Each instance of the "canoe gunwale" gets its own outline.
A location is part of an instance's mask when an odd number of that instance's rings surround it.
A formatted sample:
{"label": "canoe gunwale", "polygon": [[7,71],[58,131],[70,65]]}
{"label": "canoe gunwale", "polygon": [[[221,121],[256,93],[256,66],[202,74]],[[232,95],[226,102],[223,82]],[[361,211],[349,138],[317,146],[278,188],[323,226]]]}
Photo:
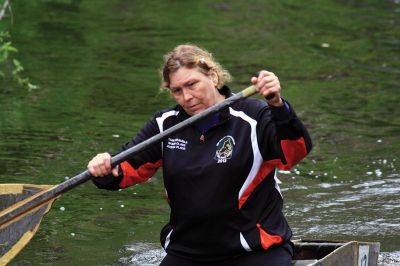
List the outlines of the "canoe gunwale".
{"label": "canoe gunwale", "polygon": [[307,266],[317,265],[324,266],[334,266],[338,265],[345,266],[357,266],[361,265],[370,266],[376,266],[378,261],[379,252],[380,246],[380,242],[373,242],[351,241],[346,242],[340,241],[308,240],[294,240],[295,252],[294,259],[292,264],[296,266]]}

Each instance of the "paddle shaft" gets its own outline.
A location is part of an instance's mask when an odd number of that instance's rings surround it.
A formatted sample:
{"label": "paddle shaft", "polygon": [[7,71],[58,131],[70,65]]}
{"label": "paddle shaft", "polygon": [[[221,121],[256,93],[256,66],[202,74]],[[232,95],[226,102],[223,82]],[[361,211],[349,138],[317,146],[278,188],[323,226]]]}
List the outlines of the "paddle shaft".
{"label": "paddle shaft", "polygon": [[[116,155],[112,159],[112,168],[122,162],[127,160],[136,154],[144,150],[153,145],[158,143],[195,123],[200,120],[225,108],[240,100],[248,97],[256,93],[255,86],[251,86],[200,113],[195,115],[168,129]],[[18,204],[16,207],[13,205],[2,212],[0,212],[0,226],[18,216],[56,197],[61,194],[74,188],[92,178],[88,170],[87,170],[45,191],[44,192],[30,198],[22,204]]]}

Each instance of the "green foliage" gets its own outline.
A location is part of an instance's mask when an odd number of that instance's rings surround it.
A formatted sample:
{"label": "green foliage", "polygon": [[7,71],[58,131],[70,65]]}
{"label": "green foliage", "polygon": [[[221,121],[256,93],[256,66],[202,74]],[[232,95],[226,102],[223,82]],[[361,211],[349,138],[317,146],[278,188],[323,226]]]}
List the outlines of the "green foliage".
{"label": "green foliage", "polygon": [[8,31],[2,29],[0,32],[0,80],[4,80],[11,79],[16,82],[17,82],[19,86],[26,88],[30,91],[39,88],[37,85],[32,84],[28,78],[21,75],[24,70],[23,65],[14,56],[18,51],[16,47],[14,47],[11,41],[11,37]]}
{"label": "green foliage", "polygon": [[13,58],[13,62],[14,68],[12,72],[12,74],[13,78],[17,81],[19,85],[28,88],[31,92],[31,90],[36,89],[39,87],[29,82],[29,78],[25,78],[21,77],[19,73],[23,71],[24,69],[20,62],[17,59]]}
{"label": "green foliage", "polygon": [[10,36],[8,32],[0,32],[0,45],[1,43],[0,52],[0,62],[2,62],[6,61],[9,56],[9,54],[13,52],[17,52],[17,50],[14,46],[13,48],[11,41],[7,41],[8,38],[10,38]]}

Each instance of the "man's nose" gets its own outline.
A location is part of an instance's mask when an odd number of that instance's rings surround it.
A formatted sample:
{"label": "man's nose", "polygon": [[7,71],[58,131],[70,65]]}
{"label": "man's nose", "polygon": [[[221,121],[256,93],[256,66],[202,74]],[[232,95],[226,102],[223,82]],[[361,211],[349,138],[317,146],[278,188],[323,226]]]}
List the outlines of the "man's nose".
{"label": "man's nose", "polygon": [[188,101],[193,98],[193,96],[190,91],[184,88],[183,91],[183,97],[184,101]]}

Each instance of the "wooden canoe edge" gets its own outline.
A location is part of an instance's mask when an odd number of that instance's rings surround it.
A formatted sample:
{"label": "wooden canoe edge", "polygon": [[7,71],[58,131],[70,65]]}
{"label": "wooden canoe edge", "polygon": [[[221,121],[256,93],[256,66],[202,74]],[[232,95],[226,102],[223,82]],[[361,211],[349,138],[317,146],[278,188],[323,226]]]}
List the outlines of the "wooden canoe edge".
{"label": "wooden canoe edge", "polygon": [[355,241],[351,241],[336,249],[328,255],[325,257],[319,260],[319,263],[324,266],[334,266],[338,265],[343,266],[353,266],[357,265],[358,253],[358,243]]}
{"label": "wooden canoe edge", "polygon": [[[16,208],[28,202],[33,201],[41,195],[55,188],[54,187],[54,186],[49,185],[45,185],[41,186],[42,185],[38,185],[18,184],[24,186],[28,186],[38,188],[42,188],[43,190],[39,192],[16,203],[1,211],[0,212],[0,217],[2,217],[10,213]],[[51,202],[57,198],[59,196],[56,196],[44,202],[37,206],[43,206],[43,204],[48,204],[46,203]],[[9,223],[13,221],[11,220],[7,220],[0,224],[0,230]],[[21,213],[22,216],[25,213]],[[17,184],[11,184],[14,185],[19,185]],[[36,206],[35,208],[32,209],[36,209]],[[30,210],[26,211],[29,212]]]}
{"label": "wooden canoe edge", "polygon": [[0,184],[0,195],[9,194],[21,194],[26,187],[31,188],[36,188],[41,190],[45,190],[50,188],[53,186],[49,185],[43,185],[25,184],[9,183],[7,184]]}
{"label": "wooden canoe edge", "polygon": [[[299,258],[293,261],[293,265],[305,265],[309,266],[313,265],[326,266],[334,266],[338,265],[345,266],[378,266],[378,259],[380,248],[380,242],[374,242],[352,241],[347,242],[343,241],[321,240],[293,240],[297,251],[302,251],[298,254],[302,254],[304,249],[308,250],[306,258]],[[322,257],[317,257],[319,252],[319,251],[324,250],[329,253]],[[310,256],[314,251],[316,257],[312,257]]]}

